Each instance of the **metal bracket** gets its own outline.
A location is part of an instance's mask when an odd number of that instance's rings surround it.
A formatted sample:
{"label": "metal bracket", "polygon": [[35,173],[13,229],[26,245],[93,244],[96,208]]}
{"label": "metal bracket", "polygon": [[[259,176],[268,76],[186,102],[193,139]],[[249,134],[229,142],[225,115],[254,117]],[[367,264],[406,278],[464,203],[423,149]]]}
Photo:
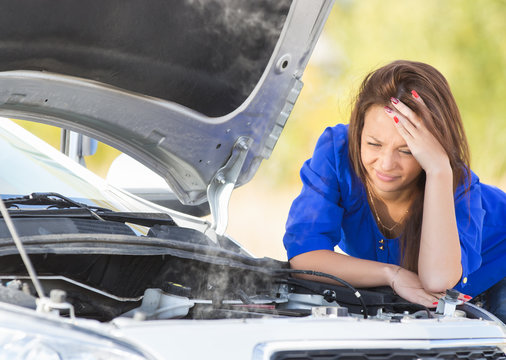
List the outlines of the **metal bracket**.
{"label": "metal bracket", "polygon": [[60,147],[60,151],[69,157],[83,166],[86,167],[84,156],[94,155],[96,152],[98,144],[98,141],[89,137],[67,129],[62,128],[61,131]]}
{"label": "metal bracket", "polygon": [[254,139],[243,136],[238,139],[234,145],[231,156],[224,166],[218,170],[207,189],[207,196],[213,220],[212,228],[214,229],[217,235],[224,235],[228,222],[228,206],[231,195],[236,183],[250,147]]}

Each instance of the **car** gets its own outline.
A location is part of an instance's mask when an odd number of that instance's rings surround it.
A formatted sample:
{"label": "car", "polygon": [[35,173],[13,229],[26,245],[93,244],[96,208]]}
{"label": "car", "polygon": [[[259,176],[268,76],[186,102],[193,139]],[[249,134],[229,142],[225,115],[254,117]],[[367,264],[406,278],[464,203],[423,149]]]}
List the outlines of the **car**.
{"label": "car", "polygon": [[[506,328],[496,317],[476,305],[461,302],[451,289],[434,310],[407,302],[387,288],[356,289],[340,279],[324,273],[290,269],[288,262],[254,256],[227,234],[228,201],[233,190],[247,183],[273,150],[301,90],[303,72],[333,4],[327,0],[234,1],[196,0],[180,1],[63,1],[2,2],[0,29],[0,121],[0,151],[3,169],[0,179],[1,208],[0,235],[0,359],[350,359],[506,358]],[[164,178],[183,207],[168,208],[115,187],[8,119],[40,122],[73,131],[113,146]],[[297,274],[321,276],[322,282],[300,279]],[[199,217],[187,207],[199,207]],[[343,286],[327,283],[325,278],[333,280]],[[201,213],[211,213],[210,221]]]}

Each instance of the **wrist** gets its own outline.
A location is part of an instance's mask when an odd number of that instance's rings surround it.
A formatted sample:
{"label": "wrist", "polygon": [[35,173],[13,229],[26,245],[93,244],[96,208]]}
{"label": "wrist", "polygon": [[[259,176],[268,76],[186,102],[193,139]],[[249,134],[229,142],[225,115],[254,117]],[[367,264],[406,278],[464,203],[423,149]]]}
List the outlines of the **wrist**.
{"label": "wrist", "polygon": [[402,267],[395,265],[389,265],[385,267],[385,284],[393,288],[393,286],[398,275],[402,268]]}
{"label": "wrist", "polygon": [[424,169],[427,177],[433,177],[431,176],[439,177],[443,177],[452,179],[453,177],[453,172],[448,158],[440,159],[442,160],[438,162],[440,163],[434,163],[430,168]]}

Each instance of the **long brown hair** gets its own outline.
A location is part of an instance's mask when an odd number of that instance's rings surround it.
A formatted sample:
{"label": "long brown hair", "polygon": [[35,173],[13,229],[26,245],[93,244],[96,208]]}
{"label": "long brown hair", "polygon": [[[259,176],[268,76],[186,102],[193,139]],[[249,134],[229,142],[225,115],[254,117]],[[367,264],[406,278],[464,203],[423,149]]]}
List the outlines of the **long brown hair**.
{"label": "long brown hair", "polygon": [[[464,131],[461,116],[447,81],[441,73],[433,67],[424,63],[402,60],[398,60],[376,70],[366,76],[360,88],[351,115],[349,127],[349,152],[350,160],[356,173],[367,187],[367,174],[361,159],[361,139],[365,113],[373,105],[385,106],[390,105],[390,98],[395,97],[399,99],[414,111],[423,121],[427,128],[439,142],[447,153],[453,173],[454,191],[459,184],[465,184],[470,175],[468,145]],[[417,183],[418,189],[417,194],[411,205],[409,212],[410,216],[405,220],[403,231],[400,238],[401,257],[400,262],[402,266],[412,271],[417,272],[423,210],[423,205],[425,182],[425,172],[422,171]],[[416,90],[425,103],[426,107],[414,100],[411,94],[411,90]]]}

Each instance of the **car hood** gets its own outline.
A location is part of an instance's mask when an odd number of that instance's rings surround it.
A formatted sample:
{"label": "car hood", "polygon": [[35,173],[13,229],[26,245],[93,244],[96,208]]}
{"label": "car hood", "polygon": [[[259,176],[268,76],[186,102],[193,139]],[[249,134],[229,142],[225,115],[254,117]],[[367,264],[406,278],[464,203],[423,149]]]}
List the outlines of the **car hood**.
{"label": "car hood", "polygon": [[272,1],[165,0],[145,2],[140,0],[44,1],[35,0],[18,2],[1,0],[0,21],[0,115],[13,118],[33,120],[70,129],[95,138],[124,152],[162,176],[184,204],[195,205],[223,196],[223,186],[234,187],[244,184],[252,178],[262,160],[269,157],[302,87],[300,79],[332,5],[332,0]]}

